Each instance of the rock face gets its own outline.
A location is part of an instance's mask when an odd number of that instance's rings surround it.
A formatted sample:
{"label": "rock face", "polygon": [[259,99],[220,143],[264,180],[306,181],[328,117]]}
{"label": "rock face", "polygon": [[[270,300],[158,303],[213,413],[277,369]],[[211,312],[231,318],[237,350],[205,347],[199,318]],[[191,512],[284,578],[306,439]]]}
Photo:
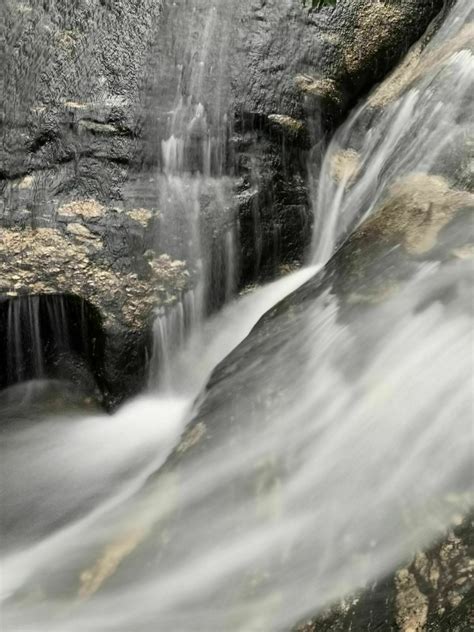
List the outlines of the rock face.
{"label": "rock face", "polygon": [[125,202],[120,192],[135,156],[140,124],[140,88],[152,38],[162,3],[149,0],[141,3],[75,0],[64,7],[51,2],[7,0],[2,6],[6,39],[6,79],[8,90],[4,98],[0,153],[0,187],[2,191],[0,210],[0,294],[4,301],[13,301],[17,295],[71,295],[80,297],[97,309],[102,323],[104,351],[102,376],[96,376],[107,404],[112,405],[142,385],[154,305],[170,299],[171,286],[175,299],[185,283],[183,263],[175,264],[165,257],[148,259],[145,255],[153,244],[152,227],[157,220],[156,207],[142,209],[140,204]]}
{"label": "rock face", "polygon": [[234,64],[233,91],[237,121],[235,138],[237,169],[242,175],[240,210],[243,256],[242,266],[244,278],[271,272],[279,262],[300,261],[310,240],[311,215],[307,185],[308,157],[310,171],[317,173],[326,138],[362,95],[384,76],[424,31],[430,21],[443,6],[443,2],[426,3],[415,0],[379,2],[345,0],[313,12],[301,3],[282,3],[277,0],[253,3],[253,13],[243,17],[241,27],[246,35],[235,44],[238,62]]}
{"label": "rock face", "polygon": [[[2,9],[5,22],[6,46],[6,77],[9,87],[4,104],[1,156],[2,175],[8,182],[34,172],[40,180],[35,187],[36,203],[58,193],[80,192],[82,187],[93,197],[116,198],[117,188],[124,177],[123,170],[134,154],[135,139],[139,129],[139,93],[151,41],[162,3],[146,0],[138,5],[127,1],[110,2],[106,0],[73,0],[66,8],[57,6],[54,2],[7,0]],[[46,170],[53,169],[56,182],[48,182]],[[69,168],[57,174],[57,166]]]}
{"label": "rock face", "polygon": [[[0,241],[0,301],[8,302],[25,295],[41,296],[58,295],[79,297],[97,310],[101,321],[103,356],[98,360],[102,368],[96,378],[106,404],[111,406],[139,388],[144,380],[147,348],[151,346],[150,333],[156,305],[164,306],[175,301],[177,296],[187,288],[190,278],[184,262],[173,260],[165,254],[156,257],[153,251],[152,226],[156,219],[149,211],[142,209],[123,210],[107,208],[93,200],[77,200],[58,207],[53,218],[38,215],[32,225],[26,225],[21,213],[10,218],[9,222],[4,221]],[[45,368],[46,375],[50,375],[49,369]]]}
{"label": "rock face", "polygon": [[[184,69],[181,82],[175,51],[180,39],[200,42],[204,26],[211,23],[208,4],[197,2],[193,13],[184,1],[170,5],[152,0],[135,3],[124,0],[73,0],[65,10],[52,2],[8,0],[2,6],[6,38],[6,84],[0,147],[0,228],[0,294],[7,300],[18,294],[54,293],[78,295],[99,310],[107,340],[106,379],[114,402],[134,390],[142,382],[154,308],[173,303],[192,282],[194,271],[160,238],[159,179],[155,176],[161,167],[160,140],[168,137],[170,114],[180,88],[185,96],[190,79]],[[219,174],[234,177],[240,232],[240,284],[272,274],[280,264],[299,261],[309,240],[311,220],[306,179],[308,152],[312,144],[315,163],[326,132],[330,131],[362,93],[381,77],[420,35],[443,3],[405,0],[370,3],[344,0],[315,12],[297,2],[250,0],[221,4],[229,14],[217,48],[201,51],[219,72],[210,75],[195,95],[207,107],[210,125],[223,130]]]}

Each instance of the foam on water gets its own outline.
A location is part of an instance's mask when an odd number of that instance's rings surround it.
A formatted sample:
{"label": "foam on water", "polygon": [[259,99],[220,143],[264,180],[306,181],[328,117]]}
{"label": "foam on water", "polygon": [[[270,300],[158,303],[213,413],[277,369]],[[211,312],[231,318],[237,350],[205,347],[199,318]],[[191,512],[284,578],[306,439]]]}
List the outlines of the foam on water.
{"label": "foam on water", "polygon": [[[24,581],[57,550],[70,546],[82,531],[90,528],[99,517],[140,489],[150,474],[158,469],[179,437],[189,416],[194,399],[204,385],[211,371],[248,333],[259,317],[275,303],[312,276],[316,270],[312,267],[277,281],[229,305],[204,326],[175,359],[173,379],[178,391],[172,396],[149,396],[138,399],[125,406],[115,416],[99,415],[82,418],[76,414],[60,415],[51,419],[24,425],[18,429],[14,427],[2,437],[2,469],[5,475],[2,487],[2,506],[6,530],[11,531],[11,522],[17,522],[12,549],[19,549],[18,554],[7,553],[2,566],[2,589],[7,595]],[[44,497],[34,518],[28,517],[31,506]],[[29,454],[26,467],[24,454]]]}
{"label": "foam on water", "polygon": [[[176,473],[171,469],[146,484],[140,492],[113,507],[108,504],[33,545],[7,555],[3,563],[3,587],[12,600],[4,606],[6,629],[64,630],[65,620],[70,631],[145,630],[169,626],[184,632],[219,630],[283,630],[307,613],[391,569],[417,546],[424,544],[469,507],[472,447],[470,442],[472,403],[472,314],[460,308],[459,303],[428,302],[428,297],[456,284],[464,301],[472,288],[472,273],[461,263],[443,270],[436,265],[425,266],[398,298],[347,325],[338,321],[338,302],[328,294],[309,306],[293,327],[291,339],[281,340],[278,354],[252,357],[244,376],[245,392],[235,392],[236,402],[222,405],[220,415],[241,413],[237,433],[233,425],[217,436],[200,458],[185,459]],[[94,473],[102,479],[111,465],[115,475],[139,453],[149,456],[150,447],[164,456],[168,442],[181,428],[186,416],[172,418],[178,404],[159,400],[133,403],[115,418],[117,428],[75,430],[86,451],[109,440],[111,453]],[[80,598],[66,615],[54,595],[64,573]],[[93,456],[69,455],[83,463],[77,470],[72,490],[88,483],[102,451]],[[50,596],[27,607],[15,608],[16,598],[39,583],[49,587]],[[171,431],[165,441],[157,439],[164,431],[158,429],[167,417]],[[143,478],[135,473],[132,485],[141,486]],[[118,442],[119,463],[111,448]],[[279,390],[285,397],[274,400]],[[159,458],[149,463],[157,468]]]}

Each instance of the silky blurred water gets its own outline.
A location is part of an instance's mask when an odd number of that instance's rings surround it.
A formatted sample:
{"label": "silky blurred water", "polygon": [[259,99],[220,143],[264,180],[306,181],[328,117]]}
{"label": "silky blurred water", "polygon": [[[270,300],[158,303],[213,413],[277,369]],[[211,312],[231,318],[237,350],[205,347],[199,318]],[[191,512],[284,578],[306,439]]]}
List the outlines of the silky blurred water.
{"label": "silky blurred water", "polygon": [[439,30],[426,47],[418,63],[410,65],[402,72],[395,70],[392,81],[386,80],[352,115],[349,121],[337,132],[326,153],[320,174],[310,174],[313,203],[315,214],[313,249],[313,261],[326,261],[336,245],[379,205],[389,186],[406,175],[415,173],[443,175],[449,172],[451,160],[472,134],[473,116],[472,111],[474,59],[471,48],[473,33],[473,11],[469,2],[458,1]]}
{"label": "silky blurred water", "polygon": [[[447,192],[461,185],[448,179],[451,163],[440,161],[447,142],[466,134],[471,121],[466,96],[472,88],[472,53],[453,44],[453,49],[430,64],[384,110],[373,109],[374,94],[341,129],[329,149],[318,184],[314,183],[316,222],[313,254],[315,264],[229,303],[169,358],[167,390],[132,401],[111,417],[74,411],[6,425],[2,433],[2,499],[6,536],[2,565],[3,626],[11,631],[85,632],[171,630],[182,632],[285,631],[303,617],[393,570],[421,546],[426,546],[472,507],[473,260],[450,253],[450,244],[463,240],[473,223],[465,213],[435,257],[415,256],[401,244],[390,246],[413,264],[385,299],[356,307],[341,297],[332,282],[272,312],[215,375],[209,392],[202,391],[213,369],[240,343],[263,314],[314,276],[360,220],[383,204],[393,186],[414,174],[447,178]],[[460,0],[421,58],[455,40],[473,17],[469,1]],[[367,284],[387,274],[387,252],[375,256]],[[350,150],[351,168],[334,173],[334,154]],[[177,443],[187,423],[194,418],[192,426]]]}

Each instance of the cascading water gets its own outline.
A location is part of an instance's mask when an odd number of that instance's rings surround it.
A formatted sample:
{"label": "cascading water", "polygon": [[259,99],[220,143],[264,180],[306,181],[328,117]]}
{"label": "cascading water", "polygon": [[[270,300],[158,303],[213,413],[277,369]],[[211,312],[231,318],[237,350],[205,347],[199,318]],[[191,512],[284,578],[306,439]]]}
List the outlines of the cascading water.
{"label": "cascading water", "polygon": [[52,295],[27,295],[14,297],[0,303],[1,322],[5,325],[0,329],[0,355],[3,359],[3,365],[0,377],[0,386],[5,387],[22,381],[60,377],[73,380],[75,371],[82,370],[100,373],[100,364],[103,359],[102,339],[100,318],[95,314],[94,309],[83,300],[75,296]]}
{"label": "cascading water", "polygon": [[[12,382],[20,381],[25,378],[29,366],[34,377],[44,377],[43,347],[41,335],[41,327],[39,311],[40,298],[36,296],[27,296],[27,298],[9,302],[8,308],[6,340],[8,347],[6,355],[8,364],[7,369],[7,379]],[[25,340],[28,332],[30,340]],[[59,323],[63,324],[60,318]]]}
{"label": "cascading water", "polygon": [[238,230],[232,200],[233,181],[226,173],[226,146],[229,129],[226,112],[226,54],[230,41],[229,29],[232,7],[232,2],[211,3],[194,0],[185,6],[178,3],[169,8],[167,27],[171,29],[177,20],[185,20],[188,30],[183,33],[184,46],[178,47],[174,41],[172,62],[176,76],[176,95],[173,110],[169,115],[166,132],[169,136],[160,140],[161,170],[158,180],[160,220],[156,247],[158,251],[171,252],[175,258],[186,260],[192,279],[192,288],[185,293],[179,303],[161,310],[155,322],[153,356],[151,370],[151,384],[158,379],[163,387],[169,387],[170,359],[175,351],[180,348],[190,331],[199,328],[205,315],[231,298],[236,288],[238,262],[237,253]]}
{"label": "cascading water", "polygon": [[312,194],[316,217],[314,226],[313,261],[326,261],[340,241],[378,206],[389,185],[409,174],[418,173],[439,175],[446,172],[455,144],[461,145],[470,132],[472,118],[469,103],[472,98],[472,79],[474,61],[469,46],[473,36],[470,3],[460,3],[435,38],[428,44],[417,64],[408,58],[405,66],[395,72],[392,80],[384,83],[352,116],[336,135],[326,153],[320,176],[312,180]]}
{"label": "cascading water", "polygon": [[[18,534],[4,549],[2,593],[5,630],[91,632],[169,629],[185,632],[285,631],[305,615],[387,573],[472,506],[471,482],[472,346],[472,266],[452,243],[466,234],[470,219],[464,213],[440,242],[437,255],[426,256],[428,246],[446,225],[445,200],[469,206],[470,194],[455,188],[465,183],[464,157],[438,150],[454,135],[466,133],[470,112],[465,98],[472,85],[472,57],[460,35],[473,26],[469,0],[459,0],[423,55],[409,85],[380,114],[372,115],[377,92],[341,130],[327,155],[319,183],[314,258],[322,264],[362,216],[387,204],[402,191],[422,208],[425,194],[435,198],[398,246],[386,245],[381,231],[370,284],[390,268],[392,251],[400,253],[404,275],[393,292],[377,303],[355,292],[342,301],[331,273],[318,285],[319,276],[268,314],[255,331],[219,368],[191,425],[170,457],[166,455],[193,413],[193,404],[213,367],[237,345],[263,313],[315,274],[317,268],[307,268],[230,304],[207,323],[170,364],[170,383],[183,382],[182,396],[137,399],[110,419],[98,417],[52,421],[62,429],[57,441],[47,432],[40,442],[33,426],[11,431],[4,449],[11,461],[18,441],[29,456],[35,487],[24,477],[6,477],[7,513],[21,516],[50,489],[55,489],[50,504],[35,511],[36,531]],[[396,233],[403,208],[398,206],[389,218]],[[60,476],[62,460],[69,463],[69,478]],[[70,498],[77,500],[72,512],[63,510]],[[184,308],[176,327],[181,330]]]}

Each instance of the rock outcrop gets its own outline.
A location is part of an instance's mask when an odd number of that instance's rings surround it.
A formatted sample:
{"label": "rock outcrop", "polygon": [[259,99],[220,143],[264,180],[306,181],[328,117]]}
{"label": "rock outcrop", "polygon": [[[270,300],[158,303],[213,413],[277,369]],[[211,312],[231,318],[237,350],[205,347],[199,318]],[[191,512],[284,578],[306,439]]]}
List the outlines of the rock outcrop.
{"label": "rock outcrop", "polygon": [[435,546],[426,552],[419,552],[409,564],[400,568],[392,575],[359,592],[318,616],[301,623],[294,628],[293,632],[375,632],[457,632],[468,632],[474,624],[474,605],[472,597],[474,589],[474,524],[471,517],[462,520]]}
{"label": "rock outcrop", "polygon": [[[176,302],[184,288],[193,284],[193,269],[160,240],[159,199],[160,139],[168,138],[170,114],[180,90],[187,96],[190,81],[175,54],[178,43],[187,54],[202,40],[205,25],[212,24],[208,4],[198,2],[192,15],[186,3],[75,0],[65,9],[51,2],[8,0],[2,7],[6,38],[6,90],[1,127],[0,166],[0,260],[0,294],[7,300],[17,294],[56,293],[78,295],[99,310],[108,342],[107,379],[115,400],[135,390],[142,381],[154,308]],[[315,12],[299,2],[249,0],[221,4],[227,19],[223,32],[203,51],[213,72],[193,96],[205,105],[211,128],[221,135],[218,177],[225,174],[234,178],[240,235],[240,284],[272,274],[279,265],[300,261],[310,236],[311,219],[306,178],[308,153],[312,145],[315,162],[326,136],[362,93],[385,74],[422,32],[444,3],[440,1],[402,0],[372,3],[344,0]]]}
{"label": "rock outcrop", "polygon": [[105,340],[104,375],[97,377],[106,405],[113,405],[142,386],[154,306],[177,297],[186,282],[183,263],[176,264],[163,253],[147,255],[153,244],[152,226],[157,222],[156,203],[145,210],[142,204],[125,201],[121,192],[135,157],[141,117],[140,94],[151,43],[162,6],[153,0],[138,3],[76,0],[64,6],[51,2],[7,0],[1,8],[5,37],[5,80],[8,87],[4,95],[0,153],[0,297],[7,302],[19,295],[76,295],[98,310]]}
{"label": "rock outcrop", "polygon": [[307,170],[317,173],[327,138],[361,96],[382,79],[424,31],[444,5],[442,0],[430,3],[411,0],[376,2],[344,0],[314,11],[297,2],[287,4],[272,0],[254,3],[253,14],[241,18],[244,35],[235,46],[238,63],[234,63],[233,90],[237,122],[235,136],[237,171],[242,174],[240,210],[243,256],[242,266],[244,278],[271,273],[280,262],[300,261],[310,240],[312,219],[307,184]]}
{"label": "rock outcrop", "polygon": [[148,351],[151,347],[150,333],[157,306],[163,307],[174,302],[187,288],[191,280],[185,262],[171,259],[166,253],[156,257],[153,248],[153,224],[160,219],[147,210],[107,208],[94,200],[74,200],[58,207],[52,216],[38,214],[33,220],[26,210],[11,215],[0,232],[0,301],[9,302],[26,295],[40,296],[59,295],[79,297],[97,310],[101,320],[103,355],[100,359],[101,375],[95,375],[105,403],[109,408],[140,388],[144,381]]}

